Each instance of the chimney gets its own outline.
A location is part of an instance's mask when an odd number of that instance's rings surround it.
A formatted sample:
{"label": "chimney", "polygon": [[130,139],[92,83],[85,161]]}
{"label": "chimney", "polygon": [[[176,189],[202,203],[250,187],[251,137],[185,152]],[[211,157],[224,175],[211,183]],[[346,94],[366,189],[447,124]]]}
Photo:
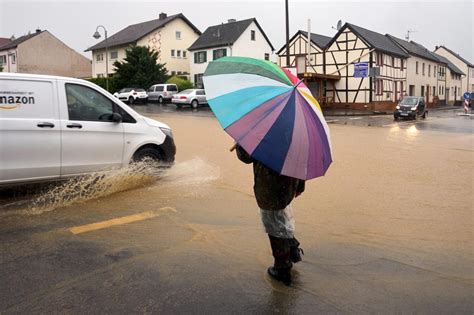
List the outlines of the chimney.
{"label": "chimney", "polygon": [[163,12],[159,14],[159,20],[163,20],[163,19],[167,18],[167,14]]}
{"label": "chimney", "polygon": [[42,30],[38,27],[35,31],[37,32],[35,33],[40,33],[41,31]]}
{"label": "chimney", "polygon": [[228,19],[228,23],[236,22],[236,19]]}

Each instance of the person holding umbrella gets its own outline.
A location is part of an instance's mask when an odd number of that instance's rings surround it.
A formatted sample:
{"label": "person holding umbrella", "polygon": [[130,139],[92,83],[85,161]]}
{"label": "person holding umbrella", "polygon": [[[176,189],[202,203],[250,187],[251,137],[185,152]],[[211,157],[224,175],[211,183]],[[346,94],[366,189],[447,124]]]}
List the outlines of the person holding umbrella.
{"label": "person holding umbrella", "polygon": [[261,217],[265,230],[268,235],[274,259],[274,266],[268,268],[268,274],[275,279],[282,282],[287,285],[291,285],[291,272],[292,264],[301,261],[301,254],[304,254],[303,250],[299,248],[299,243],[294,236],[295,222],[290,204],[292,200],[303,192],[305,187],[305,181],[287,176],[281,175],[267,167],[260,162],[251,158],[250,156],[241,146],[237,145],[236,150],[238,159],[247,164],[253,163],[254,179],[254,192],[260,211]]}
{"label": "person holding umbrella", "polygon": [[302,81],[285,69],[281,68],[269,61],[243,57],[222,57],[211,62],[204,73],[203,80],[209,105],[223,128],[236,142],[237,157],[245,163],[253,163],[254,177],[254,191],[264,227],[269,236],[272,252],[275,259],[274,265],[267,270],[271,277],[288,285],[292,283],[291,274],[292,263],[300,261],[302,252],[299,248],[299,243],[294,237],[294,219],[290,204],[294,198],[303,192],[306,180],[324,175],[332,162],[332,151],[329,138],[329,129],[322,114],[319,104]]}

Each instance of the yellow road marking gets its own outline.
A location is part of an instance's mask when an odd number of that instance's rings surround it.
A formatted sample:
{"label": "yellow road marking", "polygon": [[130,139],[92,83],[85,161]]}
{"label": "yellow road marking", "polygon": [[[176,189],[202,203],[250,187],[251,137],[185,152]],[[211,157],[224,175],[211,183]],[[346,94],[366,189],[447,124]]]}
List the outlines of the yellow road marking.
{"label": "yellow road marking", "polygon": [[137,214],[122,217],[104,221],[94,223],[70,228],[69,231],[74,234],[78,234],[93,231],[110,227],[144,220],[160,216],[164,212],[170,211],[175,212],[177,211],[173,208],[169,207],[165,207],[154,211],[149,211]]}

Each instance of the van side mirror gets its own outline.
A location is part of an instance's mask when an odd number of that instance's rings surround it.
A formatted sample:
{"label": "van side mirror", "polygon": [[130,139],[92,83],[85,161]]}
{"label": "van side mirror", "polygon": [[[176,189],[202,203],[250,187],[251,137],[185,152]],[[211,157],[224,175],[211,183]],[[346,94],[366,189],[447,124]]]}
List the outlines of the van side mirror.
{"label": "van side mirror", "polygon": [[118,113],[114,112],[112,115],[112,120],[114,123],[118,123],[122,122],[122,118],[123,119],[121,115]]}

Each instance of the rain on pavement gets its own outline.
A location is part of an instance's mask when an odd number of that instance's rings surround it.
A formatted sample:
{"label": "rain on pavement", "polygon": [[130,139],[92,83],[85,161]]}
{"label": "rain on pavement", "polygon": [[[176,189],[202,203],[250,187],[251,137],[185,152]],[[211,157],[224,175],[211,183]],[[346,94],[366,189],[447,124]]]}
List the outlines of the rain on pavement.
{"label": "rain on pavement", "polygon": [[252,190],[253,180],[252,167],[239,162],[229,148],[234,143],[221,128],[208,108],[175,110],[173,105],[134,106],[141,113],[169,124],[173,129],[177,146],[177,163],[170,169],[157,171],[144,165],[54,185],[0,190],[0,280],[0,313],[132,313],[214,313],[227,312],[276,313],[400,313],[409,312],[436,313],[471,313],[474,308],[473,197],[473,120],[454,111],[432,112],[427,120],[394,122],[392,116],[328,117],[335,160],[325,177],[309,181],[305,192],[295,200],[296,234],[305,253],[302,262],[295,265],[295,284],[289,288],[271,281],[265,273],[272,260],[268,240],[262,228]]}

